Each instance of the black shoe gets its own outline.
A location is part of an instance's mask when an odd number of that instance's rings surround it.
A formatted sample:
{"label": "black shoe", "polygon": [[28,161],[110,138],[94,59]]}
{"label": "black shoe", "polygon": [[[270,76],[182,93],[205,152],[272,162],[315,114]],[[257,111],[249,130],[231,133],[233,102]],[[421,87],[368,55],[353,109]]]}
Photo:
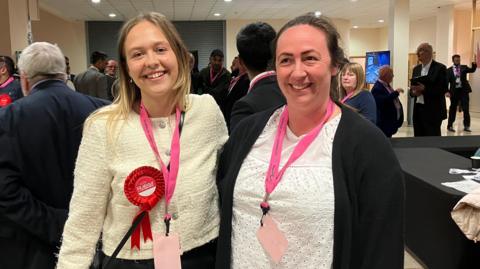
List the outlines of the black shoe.
{"label": "black shoe", "polygon": [[452,126],[448,126],[450,127],[447,127],[447,130],[451,132],[455,132],[455,130]]}
{"label": "black shoe", "polygon": [[470,128],[471,127],[465,127],[464,130],[466,132],[472,132]]}

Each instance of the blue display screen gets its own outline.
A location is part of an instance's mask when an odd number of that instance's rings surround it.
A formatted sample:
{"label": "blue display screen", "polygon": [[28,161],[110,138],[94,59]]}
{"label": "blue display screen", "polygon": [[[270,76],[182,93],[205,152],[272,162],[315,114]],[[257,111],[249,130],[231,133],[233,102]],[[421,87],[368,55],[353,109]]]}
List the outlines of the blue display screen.
{"label": "blue display screen", "polygon": [[366,55],[366,62],[365,66],[366,72],[366,83],[370,84],[374,84],[377,81],[379,69],[384,65],[390,65],[390,51],[379,51],[375,52],[367,52]]}

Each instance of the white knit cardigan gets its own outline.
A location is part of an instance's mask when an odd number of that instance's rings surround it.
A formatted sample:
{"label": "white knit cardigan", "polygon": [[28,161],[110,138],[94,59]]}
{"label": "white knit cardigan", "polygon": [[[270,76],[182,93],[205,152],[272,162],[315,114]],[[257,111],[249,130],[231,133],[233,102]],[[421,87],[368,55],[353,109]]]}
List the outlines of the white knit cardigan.
{"label": "white knit cardigan", "polygon": [[[75,171],[74,189],[68,218],[64,230],[57,268],[62,269],[88,269],[94,255],[96,244],[102,232],[103,252],[110,256],[130,226],[135,215],[139,212],[139,208],[128,201],[123,190],[125,179],[131,171],[141,166],[149,166],[160,168],[150,147],[141,126],[139,115],[132,111],[127,119],[121,123],[118,138],[113,145],[107,144],[107,132],[105,119],[99,119],[86,126],[84,132],[78,155]],[[214,99],[209,95],[189,95],[190,107],[186,112],[180,140],[180,162],[176,188],[169,207],[169,212],[173,217],[170,230],[179,234],[182,250],[186,251],[202,245],[217,237],[219,224],[218,195],[215,183],[216,168],[220,151],[228,136],[223,116]],[[169,163],[169,152],[175,119],[172,114],[170,117],[152,119],[155,138],[163,163]],[[145,242],[141,236],[141,251],[130,249],[129,239],[119,254],[117,258],[130,259],[152,259],[152,241]],[[163,198],[150,212],[150,216],[153,232],[165,232],[163,217],[165,205]]]}

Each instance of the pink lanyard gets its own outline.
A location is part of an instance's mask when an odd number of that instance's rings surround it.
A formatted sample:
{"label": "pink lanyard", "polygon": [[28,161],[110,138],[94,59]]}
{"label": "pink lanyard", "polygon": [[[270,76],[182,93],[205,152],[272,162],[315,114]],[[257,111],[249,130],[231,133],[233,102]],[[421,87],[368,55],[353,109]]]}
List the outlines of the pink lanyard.
{"label": "pink lanyard", "polygon": [[213,74],[213,67],[210,67],[210,84],[214,84],[213,83],[220,74],[222,72],[222,68],[214,77]]}
{"label": "pink lanyard", "polygon": [[353,95],[355,91],[352,91],[352,92],[346,95],[341,101],[341,103],[345,103],[348,99],[350,99],[352,95]]}
{"label": "pink lanyard", "polygon": [[161,159],[155,140],[153,133],[151,121],[145,108],[142,101],[140,107],[140,115],[142,127],[152,150],[161,168],[162,172],[164,176],[165,184],[165,221],[167,228],[167,236],[169,232],[169,224],[171,216],[168,212],[168,207],[171,199],[175,190],[179,166],[180,144],[179,126],[181,113],[178,107],[176,109],[176,118],[175,127],[171,144],[171,156],[170,161],[169,168],[165,165]]}
{"label": "pink lanyard", "polygon": [[3,88],[9,85],[14,79],[14,77],[10,77],[10,78],[5,81],[5,82],[0,85],[0,88]]}
{"label": "pink lanyard", "polygon": [[[282,149],[287,127],[288,119],[288,106],[285,106],[285,108],[281,115],[273,147],[269,166],[265,180],[265,189],[266,193],[263,201],[260,206],[264,215],[268,213],[270,207],[268,203],[268,199],[270,195],[275,189],[278,184],[281,180],[286,169],[303,154],[318,135],[326,122],[333,113],[335,105],[330,98],[327,105],[327,109],[319,125],[309,132],[305,137],[300,140],[286,163],[280,171],[279,170]],[[263,226],[262,220],[261,222]]]}
{"label": "pink lanyard", "polygon": [[454,66],[454,73],[455,77],[460,77],[460,70],[459,66]]}
{"label": "pink lanyard", "polygon": [[276,73],[275,71],[267,71],[269,72],[264,72],[263,74],[259,76],[254,78],[251,82],[249,87],[248,92],[250,92],[250,91],[258,82],[259,81],[267,77],[273,76],[277,74]]}

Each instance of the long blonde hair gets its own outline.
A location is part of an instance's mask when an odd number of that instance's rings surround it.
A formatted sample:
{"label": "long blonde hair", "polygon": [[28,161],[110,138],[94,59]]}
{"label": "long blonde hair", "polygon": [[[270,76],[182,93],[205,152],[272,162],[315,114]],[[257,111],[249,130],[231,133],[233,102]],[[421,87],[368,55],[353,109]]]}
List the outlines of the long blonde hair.
{"label": "long blonde hair", "polygon": [[125,54],[125,41],[128,34],[134,26],[143,21],[147,21],[159,27],[168,41],[175,55],[178,62],[178,76],[171,90],[175,92],[174,102],[170,104],[171,111],[177,106],[186,111],[188,104],[188,94],[190,91],[191,80],[189,62],[189,53],[173,24],[162,14],[155,12],[148,12],[150,13],[141,14],[127,21],[122,27],[119,33],[118,45],[119,65],[119,88],[118,95],[111,105],[97,111],[88,118],[86,123],[88,124],[92,121],[98,118],[106,118],[107,124],[108,138],[111,142],[115,136],[113,134],[119,121],[127,119],[129,113],[133,110],[135,105],[140,101],[141,97],[140,89],[138,87],[129,76],[127,62]]}
{"label": "long blonde hair", "polygon": [[346,90],[343,86],[341,82],[343,77],[346,73],[350,71],[356,75],[356,83],[355,88],[351,97],[356,96],[360,91],[364,89],[365,81],[365,74],[363,68],[360,64],[354,62],[350,63],[346,63],[341,70],[340,74],[338,77],[338,92],[340,101],[343,98],[347,95]]}

